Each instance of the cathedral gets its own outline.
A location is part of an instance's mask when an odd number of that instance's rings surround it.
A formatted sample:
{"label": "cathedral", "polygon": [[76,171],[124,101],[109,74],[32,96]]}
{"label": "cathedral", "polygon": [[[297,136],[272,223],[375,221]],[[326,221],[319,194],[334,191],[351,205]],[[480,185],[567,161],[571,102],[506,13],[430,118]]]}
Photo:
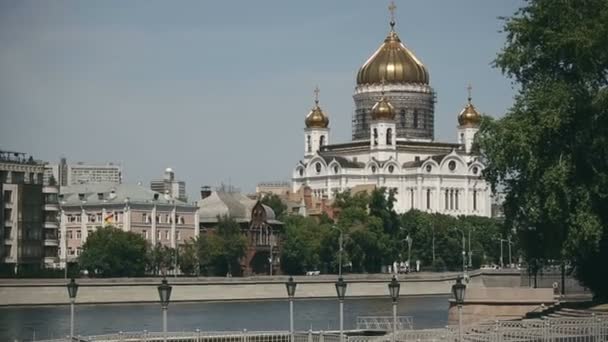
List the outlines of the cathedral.
{"label": "cathedral", "polygon": [[[434,114],[435,92],[430,85],[429,72],[425,66],[401,41],[395,29],[395,20],[391,18],[389,32],[383,43],[358,70],[353,98],[355,105],[352,122],[352,142],[330,144],[329,116],[319,106],[318,89],[315,89],[315,104],[305,120],[304,139],[304,158],[297,163],[292,174],[292,191],[296,192],[303,187],[309,187],[315,197],[331,199],[338,193],[360,186],[374,186],[397,190],[395,210],[401,213],[413,209],[429,212],[456,215],[491,216],[491,191],[488,183],[481,177],[484,166],[481,162],[473,144],[482,117],[471,102],[470,87],[468,102],[454,119],[456,125],[457,143],[434,141]],[[395,5],[390,5],[391,15]]]}

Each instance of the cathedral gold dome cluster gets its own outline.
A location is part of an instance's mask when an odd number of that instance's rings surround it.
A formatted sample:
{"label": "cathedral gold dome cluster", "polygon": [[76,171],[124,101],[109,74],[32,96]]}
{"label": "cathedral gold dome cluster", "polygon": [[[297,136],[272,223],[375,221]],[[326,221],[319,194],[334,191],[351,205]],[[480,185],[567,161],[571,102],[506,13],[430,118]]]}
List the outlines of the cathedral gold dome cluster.
{"label": "cathedral gold dome cluster", "polygon": [[[468,98],[468,103],[458,116],[458,122],[460,126],[478,126],[481,120],[481,116],[476,109],[472,103],[470,94]],[[470,86],[469,91],[470,93]]]}
{"label": "cathedral gold dome cluster", "polygon": [[381,99],[372,107],[372,111],[371,115],[373,120],[395,120],[395,110],[393,106],[383,95]]}
{"label": "cathedral gold dome cluster", "polygon": [[429,74],[425,67],[417,58],[401,41],[398,35],[394,30],[395,21],[391,21],[391,30],[381,46],[365,63],[359,70],[357,76],[357,85],[372,84],[379,84],[383,80],[388,83],[402,83],[429,84]]}

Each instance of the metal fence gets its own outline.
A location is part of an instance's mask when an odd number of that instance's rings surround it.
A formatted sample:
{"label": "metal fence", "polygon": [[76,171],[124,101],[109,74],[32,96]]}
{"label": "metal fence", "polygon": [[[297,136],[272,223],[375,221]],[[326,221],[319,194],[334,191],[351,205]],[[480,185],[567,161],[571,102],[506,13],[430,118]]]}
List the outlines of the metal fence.
{"label": "metal fence", "polygon": [[557,318],[515,321],[500,321],[490,324],[483,324],[464,328],[461,341],[458,327],[451,326],[441,329],[406,330],[398,331],[394,337],[390,334],[378,337],[358,336],[348,336],[348,342],[383,342],[400,341],[433,342],[445,341],[450,342],[571,342],[608,342],[608,316],[599,316],[586,318]]}
{"label": "metal fence", "polygon": [[[361,316],[357,318],[356,326],[358,330],[376,330],[393,331],[393,316]],[[413,318],[410,316],[398,316],[396,324],[396,330],[413,330]]]}

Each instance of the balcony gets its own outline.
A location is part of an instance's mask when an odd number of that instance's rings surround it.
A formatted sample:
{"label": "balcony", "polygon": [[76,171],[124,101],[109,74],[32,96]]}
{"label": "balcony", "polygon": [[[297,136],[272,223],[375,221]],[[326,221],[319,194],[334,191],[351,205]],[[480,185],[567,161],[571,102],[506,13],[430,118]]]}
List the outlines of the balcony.
{"label": "balcony", "polygon": [[59,243],[58,239],[47,239],[45,238],[44,242],[44,246],[56,247],[60,244]]}
{"label": "balcony", "polygon": [[44,263],[48,266],[57,266],[55,265],[59,263],[59,258],[57,257],[50,256],[46,256],[45,258],[44,256]]}
{"label": "balcony", "polygon": [[44,211],[59,211],[59,204],[55,203],[45,203],[44,206]]}
{"label": "balcony", "polygon": [[59,227],[59,226],[58,222],[54,221],[45,221],[44,224],[44,228],[47,229],[58,229]]}

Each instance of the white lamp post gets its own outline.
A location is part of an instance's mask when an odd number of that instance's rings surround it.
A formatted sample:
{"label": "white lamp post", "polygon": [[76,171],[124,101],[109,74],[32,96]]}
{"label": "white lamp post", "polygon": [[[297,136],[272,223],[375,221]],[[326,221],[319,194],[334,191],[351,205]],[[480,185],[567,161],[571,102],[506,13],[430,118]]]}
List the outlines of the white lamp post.
{"label": "white lamp post", "polygon": [[462,308],[464,300],[465,295],[466,285],[462,283],[462,277],[458,277],[456,283],[452,286],[452,290],[458,309],[459,333],[459,341],[462,342]]}
{"label": "white lamp post", "polygon": [[79,285],[76,283],[74,278],[71,278],[70,282],[67,285],[67,289],[70,300],[70,339],[72,340],[74,336],[74,312],[75,300],[76,298]]}
{"label": "white lamp post", "polygon": [[336,289],[338,298],[339,299],[340,321],[340,342],[344,341],[343,340],[344,335],[343,330],[344,332],[343,321],[343,307],[345,295],[346,294],[347,284],[343,279],[341,276],[335,284]]}
{"label": "white lamp post", "polygon": [[294,327],[293,306],[293,301],[295,294],[297,283],[294,281],[292,276],[290,276],[288,282],[285,283],[289,299],[290,322],[290,342],[294,342]]}
{"label": "white lamp post", "polygon": [[393,332],[392,337],[392,341],[395,342],[396,337],[397,315],[397,304],[399,296],[400,288],[400,284],[396,278],[397,277],[393,275],[393,277],[391,281],[388,285],[390,295],[392,299],[393,317],[393,325],[392,330]]}
{"label": "white lamp post", "polygon": [[164,277],[160,285],[158,287],[158,291],[160,299],[161,306],[163,319],[163,331],[164,341],[167,341],[167,314],[168,306],[170,299],[172,288]]}

